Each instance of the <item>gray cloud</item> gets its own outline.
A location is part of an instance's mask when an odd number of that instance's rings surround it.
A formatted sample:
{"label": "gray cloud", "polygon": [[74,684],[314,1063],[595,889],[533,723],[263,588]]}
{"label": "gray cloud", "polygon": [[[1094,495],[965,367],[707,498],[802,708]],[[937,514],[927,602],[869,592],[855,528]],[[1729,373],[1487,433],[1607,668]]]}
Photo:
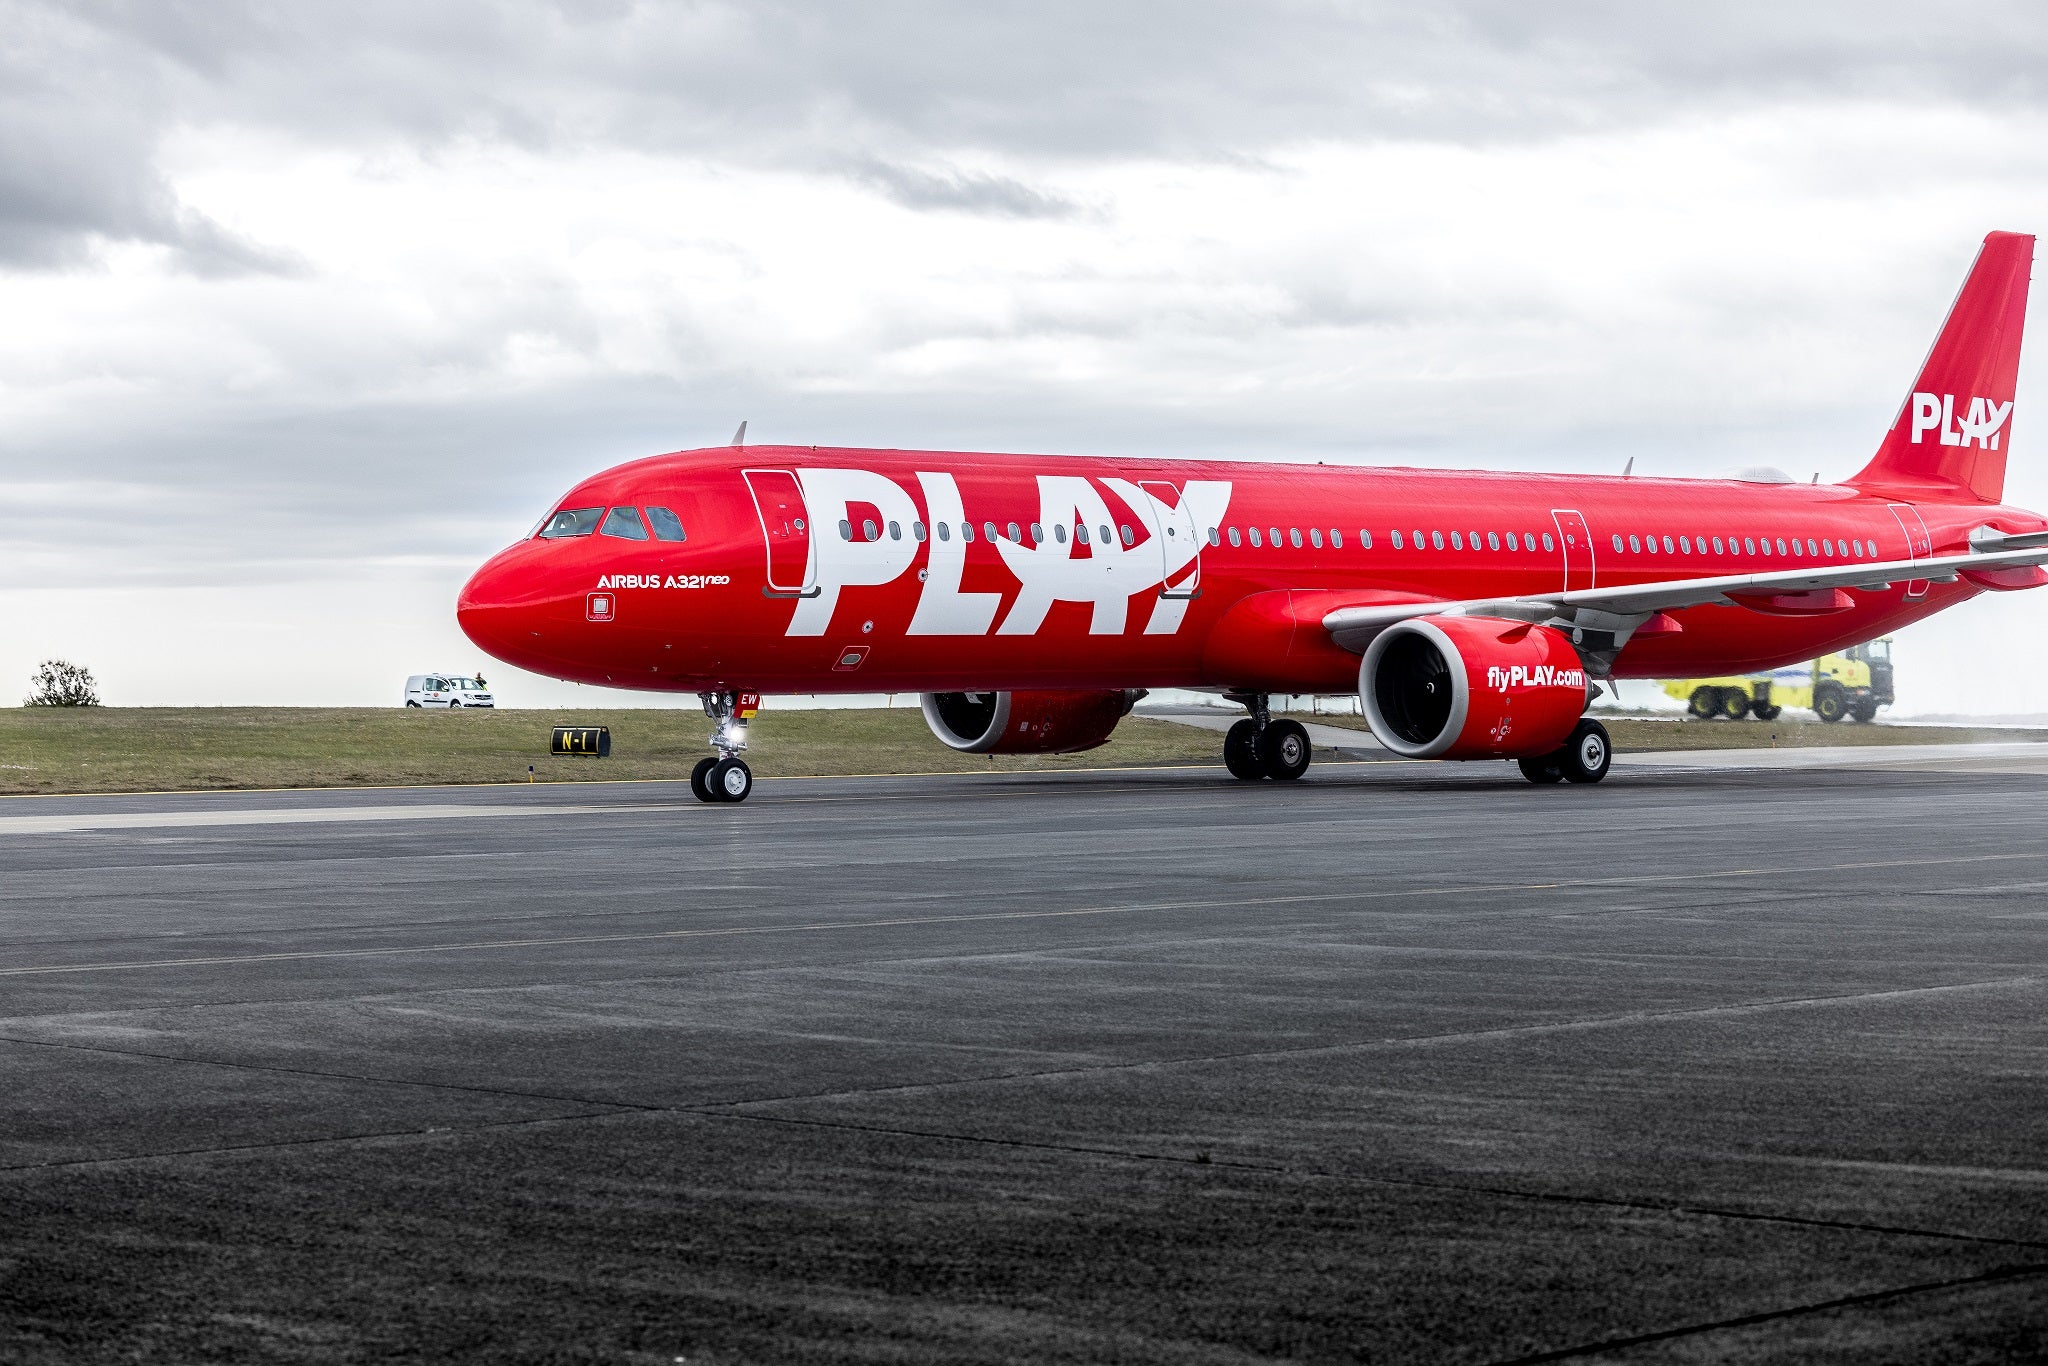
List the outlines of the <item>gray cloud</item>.
{"label": "gray cloud", "polygon": [[868,4],[708,3],[685,6],[605,0],[460,0],[276,7],[249,0],[0,0],[0,261],[42,265],[74,258],[89,236],[157,241],[190,254],[198,269],[270,269],[280,264],[251,243],[235,246],[176,206],[152,164],[158,138],[179,126],[232,125],[347,147],[398,141],[426,149],[472,139],[560,151],[610,145],[732,163],[847,173],[908,207],[1030,216],[1071,212],[1071,204],[1012,175],[954,168],[982,158],[1071,163],[1119,157],[1255,158],[1280,145],[1323,139],[1521,140],[1667,119],[1734,102],[1858,98],[2002,108],[2042,101],[2048,9],[2017,1],[1930,9],[1917,3],[1748,3],[1679,7],[1596,0],[1538,6],[1507,0],[1424,6],[1283,0],[1106,6],[1091,0],[1022,0],[970,6],[915,0]]}

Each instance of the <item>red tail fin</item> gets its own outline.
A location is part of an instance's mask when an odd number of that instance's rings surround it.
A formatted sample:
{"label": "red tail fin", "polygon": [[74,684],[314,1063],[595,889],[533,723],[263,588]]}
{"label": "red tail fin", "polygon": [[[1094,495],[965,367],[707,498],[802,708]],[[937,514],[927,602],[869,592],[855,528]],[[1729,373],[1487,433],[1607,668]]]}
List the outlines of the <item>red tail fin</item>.
{"label": "red tail fin", "polygon": [[1848,482],[1910,497],[1998,502],[2002,496],[2034,241],[2030,234],[1989,233],[1912,390],[1871,463]]}

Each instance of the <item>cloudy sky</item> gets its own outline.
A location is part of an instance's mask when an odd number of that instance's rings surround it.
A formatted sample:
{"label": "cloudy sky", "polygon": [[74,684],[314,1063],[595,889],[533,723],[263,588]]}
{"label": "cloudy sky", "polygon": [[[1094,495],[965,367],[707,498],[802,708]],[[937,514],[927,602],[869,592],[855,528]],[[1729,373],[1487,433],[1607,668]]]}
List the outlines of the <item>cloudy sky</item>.
{"label": "cloudy sky", "polygon": [[[510,705],[597,695],[487,666],[453,626],[452,600],[465,574],[583,474],[642,454],[724,441],[743,418],[757,441],[1364,461],[1708,475],[1762,463],[1839,479],[1874,450],[1985,230],[2048,227],[2048,11],[2037,4],[1170,3],[352,3],[0,0],[0,488],[11,530],[0,566],[0,695],[48,654],[88,663],[111,703],[390,703],[408,671],[484,665]],[[1902,711],[2048,711],[2048,594],[1984,598],[1902,639]],[[2048,507],[2048,427],[2032,429],[2046,361],[2023,369],[2009,498]]]}

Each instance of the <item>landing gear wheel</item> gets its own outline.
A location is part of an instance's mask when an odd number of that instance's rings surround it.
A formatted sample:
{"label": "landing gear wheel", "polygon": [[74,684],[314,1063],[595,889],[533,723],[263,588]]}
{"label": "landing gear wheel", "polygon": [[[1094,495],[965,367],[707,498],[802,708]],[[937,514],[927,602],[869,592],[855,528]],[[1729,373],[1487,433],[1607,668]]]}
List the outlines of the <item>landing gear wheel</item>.
{"label": "landing gear wheel", "polygon": [[1838,689],[1830,688],[1818,693],[1814,699],[1813,708],[1819,719],[1823,722],[1832,724],[1840,721],[1848,714],[1849,708],[1848,700]]}
{"label": "landing gear wheel", "polygon": [[1560,783],[1564,776],[1563,766],[1556,754],[1547,756],[1522,758],[1518,762],[1522,774],[1532,783],[1540,785]]}
{"label": "landing gear wheel", "polygon": [[1696,718],[1704,720],[1711,719],[1720,711],[1722,701],[1720,689],[1703,685],[1692,692],[1688,705],[1688,713]]}
{"label": "landing gear wheel", "polygon": [[693,769],[690,778],[691,791],[700,802],[708,803],[720,800],[709,785],[709,776],[712,770],[720,761],[715,757],[707,757],[700,760]]}
{"label": "landing gear wheel", "polygon": [[1224,745],[1224,760],[1226,767],[1233,777],[1243,780],[1256,780],[1265,777],[1265,770],[1260,762],[1257,749],[1258,731],[1256,723],[1248,718],[1235,723],[1227,733]]}
{"label": "landing gear wheel", "polygon": [[1751,710],[1751,697],[1741,689],[1727,689],[1721,699],[1721,714],[1732,720],[1742,720]]}
{"label": "landing gear wheel", "polygon": [[1777,719],[1782,714],[1782,706],[1774,704],[1752,706],[1752,712],[1756,719],[1767,722]]}
{"label": "landing gear wheel", "polygon": [[1875,719],[1878,709],[1878,705],[1870,702],[1857,702],[1851,706],[1851,715],[1856,722],[1863,723],[1869,723]]}
{"label": "landing gear wheel", "polygon": [[744,802],[751,793],[753,783],[752,771],[744,761],[736,758],[716,760],[707,775],[706,784],[716,802]]}
{"label": "landing gear wheel", "polygon": [[1258,752],[1267,776],[1280,781],[1291,781],[1299,778],[1307,771],[1311,760],[1311,747],[1307,730],[1299,723],[1284,719],[1270,723],[1258,738]]}
{"label": "landing gear wheel", "polygon": [[1610,737],[1602,724],[1588,719],[1580,721],[1566,745],[1557,757],[1561,765],[1564,778],[1570,782],[1584,784],[1597,783],[1605,777],[1611,765],[1612,754]]}

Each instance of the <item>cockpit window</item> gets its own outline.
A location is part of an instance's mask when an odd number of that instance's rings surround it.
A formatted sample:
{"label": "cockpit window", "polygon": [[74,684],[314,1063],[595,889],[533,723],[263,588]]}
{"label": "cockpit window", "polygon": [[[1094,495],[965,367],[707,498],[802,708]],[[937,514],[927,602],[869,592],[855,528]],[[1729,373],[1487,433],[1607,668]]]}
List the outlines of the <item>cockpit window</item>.
{"label": "cockpit window", "polygon": [[577,509],[564,509],[554,514],[540,530],[539,536],[544,539],[554,539],[587,536],[595,532],[604,509],[600,507]]}
{"label": "cockpit window", "polygon": [[600,529],[600,534],[610,537],[640,541],[648,540],[648,534],[637,509],[629,506],[619,506],[611,509]]}
{"label": "cockpit window", "polygon": [[682,542],[686,540],[686,535],[680,519],[670,508],[659,506],[648,506],[645,510],[646,518],[655,539],[663,541]]}

